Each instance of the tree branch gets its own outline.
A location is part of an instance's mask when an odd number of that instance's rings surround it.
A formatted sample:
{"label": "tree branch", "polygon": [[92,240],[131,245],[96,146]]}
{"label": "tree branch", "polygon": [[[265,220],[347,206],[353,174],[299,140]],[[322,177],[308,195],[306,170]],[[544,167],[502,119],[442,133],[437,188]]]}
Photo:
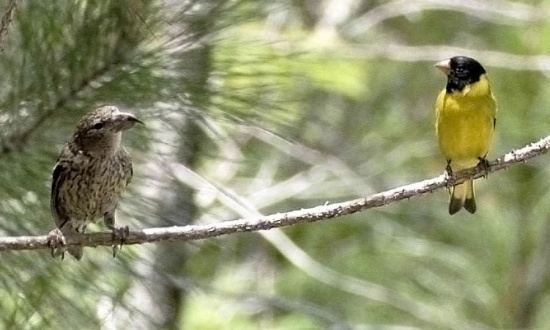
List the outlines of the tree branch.
{"label": "tree branch", "polygon": [[[205,225],[178,226],[158,228],[149,228],[132,231],[124,244],[140,244],[168,240],[188,241],[220,236],[240,232],[248,232],[271,229],[341,217],[371,208],[383,206],[395,202],[428,193],[438,189],[460,183],[470,178],[478,178],[486,175],[485,168],[476,167],[455,173],[454,178],[450,178],[444,174],[433,178],[406,185],[358,199],[338,203],[328,204],[311,208],[279,213],[266,216],[254,217]],[[489,163],[487,173],[498,171],[546,153],[550,148],[550,135],[536,142],[510,152]],[[48,248],[47,236],[0,237],[0,251],[11,250],[31,250]],[[90,233],[71,238],[67,237],[67,245],[100,246],[112,246],[112,234],[105,232]]]}
{"label": "tree branch", "polygon": [[91,83],[98,80],[113,70],[120,64],[118,59],[114,59],[97,70],[92,71],[89,76],[83,78],[77,86],[70,89],[67,94],[59,96],[53,106],[40,106],[39,111],[32,123],[20,131],[6,137],[0,147],[0,154],[7,154],[17,150],[21,150],[28,142],[30,137],[41,127],[45,125],[54,115],[58,110],[77,97],[78,93],[89,87]]}
{"label": "tree branch", "polygon": [[418,1],[404,0],[397,0],[384,3],[371,9],[361,16],[353,20],[343,28],[350,35],[355,37],[370,30],[373,27],[389,19],[393,18],[430,10],[443,10],[460,12],[484,20],[498,24],[502,24],[511,25],[521,23],[533,23],[547,18],[546,12],[543,7],[537,7],[517,2],[497,0],[499,1],[487,1],[471,0],[463,1],[441,0],[422,0]]}
{"label": "tree branch", "polygon": [[13,19],[14,14],[17,6],[16,0],[9,0],[6,6],[6,8],[4,13],[0,19],[0,50],[3,50],[1,45],[6,37],[8,32],[8,28]]}
{"label": "tree branch", "polygon": [[[480,50],[453,46],[439,45],[421,45],[417,46],[405,45],[397,43],[386,42],[384,43],[370,43],[368,47],[358,46],[340,47],[339,52],[345,57],[358,59],[381,58],[397,61],[407,62],[430,61],[437,61],[443,58],[449,58],[458,54],[464,54],[476,58],[482,58],[485,65],[491,67],[507,68],[507,70],[528,71],[550,71],[550,56],[544,55],[519,55],[505,52],[490,50]],[[335,51],[333,48],[329,51]]]}

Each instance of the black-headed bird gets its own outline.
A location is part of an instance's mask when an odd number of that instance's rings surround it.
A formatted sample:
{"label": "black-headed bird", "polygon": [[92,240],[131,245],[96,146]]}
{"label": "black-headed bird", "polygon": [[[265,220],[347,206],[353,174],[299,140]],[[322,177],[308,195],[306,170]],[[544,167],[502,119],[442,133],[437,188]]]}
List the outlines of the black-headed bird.
{"label": "black-headed bird", "polygon": [[[128,227],[115,228],[115,213],[120,197],[132,178],[132,162],[130,156],[125,150],[121,143],[122,132],[133,127],[135,123],[142,123],[133,114],[121,112],[116,106],[105,106],[94,110],[84,116],[79,122],[72,138],[64,147],[55,165],[52,177],[51,198],[51,208],[55,221],[56,227],[48,236],[48,241],[52,249],[52,255],[63,255],[65,250],[64,246],[65,236],[69,236],[84,232],[87,225],[102,217],[106,226],[113,231],[113,240],[118,239],[123,240],[128,233]],[[77,259],[82,259],[82,246],[70,246],[67,251]],[[117,252],[115,245],[113,253]]]}
{"label": "black-headed bird", "polygon": [[[440,149],[447,161],[447,171],[451,176],[453,171],[457,171],[475,166],[479,164],[486,165],[486,156],[492,143],[496,120],[497,105],[492,93],[490,83],[486,71],[480,63],[472,58],[464,56],[457,56],[437,63],[436,66],[447,75],[447,85],[438,95],[435,106],[435,127]],[[459,211],[463,207],[472,214],[476,211],[476,204],[473,180],[469,180],[452,188],[449,206],[449,211],[451,215]]]}

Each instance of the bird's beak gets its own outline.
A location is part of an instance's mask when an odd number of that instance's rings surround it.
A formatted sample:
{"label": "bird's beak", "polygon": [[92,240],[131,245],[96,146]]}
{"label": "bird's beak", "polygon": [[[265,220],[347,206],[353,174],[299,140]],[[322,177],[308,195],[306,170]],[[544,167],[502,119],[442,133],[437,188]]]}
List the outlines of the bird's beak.
{"label": "bird's beak", "polygon": [[435,64],[434,66],[442,71],[446,75],[448,75],[450,70],[450,60],[448,59],[446,59]]}
{"label": "bird's beak", "polygon": [[142,125],[146,125],[144,123],[132,114],[128,113],[121,113],[126,116],[126,120],[130,122],[138,123]]}
{"label": "bird's beak", "polygon": [[136,117],[133,114],[124,112],[121,112],[115,115],[114,114],[114,119],[117,124],[118,128],[118,130],[124,130],[128,129],[132,127],[137,123],[144,125],[144,123]]}

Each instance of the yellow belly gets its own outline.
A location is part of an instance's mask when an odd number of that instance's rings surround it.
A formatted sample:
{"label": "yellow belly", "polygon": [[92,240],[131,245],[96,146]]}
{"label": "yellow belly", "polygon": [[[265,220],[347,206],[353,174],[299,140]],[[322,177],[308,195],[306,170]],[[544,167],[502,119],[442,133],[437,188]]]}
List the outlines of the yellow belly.
{"label": "yellow belly", "polygon": [[457,170],[474,166],[479,162],[479,158],[486,156],[493,139],[496,104],[491,94],[484,96],[478,96],[472,97],[458,93],[446,94],[444,89],[439,96],[436,105],[436,131],[441,152],[445,156],[447,160],[451,160],[452,168]]}

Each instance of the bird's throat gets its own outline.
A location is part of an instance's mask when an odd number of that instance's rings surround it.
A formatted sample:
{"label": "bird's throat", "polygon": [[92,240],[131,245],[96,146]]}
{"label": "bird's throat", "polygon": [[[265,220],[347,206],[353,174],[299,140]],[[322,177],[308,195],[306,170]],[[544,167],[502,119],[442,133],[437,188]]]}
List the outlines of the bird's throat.
{"label": "bird's throat", "polygon": [[122,132],[115,132],[117,133],[105,135],[100,137],[86,138],[81,139],[76,143],[79,145],[79,149],[83,151],[96,157],[110,157],[116,154],[121,148],[121,144]]}

